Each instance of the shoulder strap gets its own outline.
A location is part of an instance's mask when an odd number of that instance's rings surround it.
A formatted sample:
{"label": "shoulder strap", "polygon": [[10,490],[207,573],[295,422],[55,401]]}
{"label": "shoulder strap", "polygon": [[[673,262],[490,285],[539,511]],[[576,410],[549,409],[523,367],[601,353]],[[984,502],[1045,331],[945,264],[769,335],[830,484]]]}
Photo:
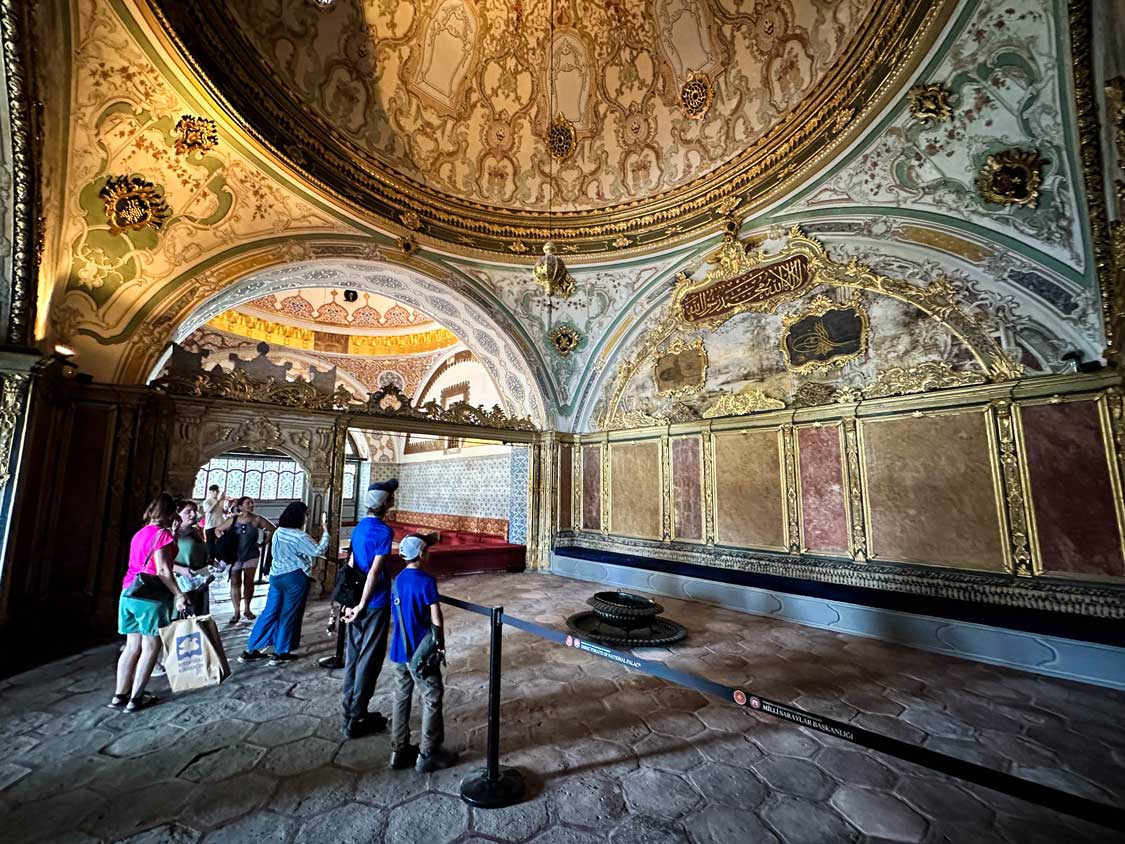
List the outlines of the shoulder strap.
{"label": "shoulder strap", "polygon": [[397,592],[397,577],[392,583],[392,604],[395,608],[396,616],[396,626],[399,632],[399,636],[404,652],[405,658],[408,662],[413,655],[410,651],[405,635],[405,627],[403,621],[401,602]]}

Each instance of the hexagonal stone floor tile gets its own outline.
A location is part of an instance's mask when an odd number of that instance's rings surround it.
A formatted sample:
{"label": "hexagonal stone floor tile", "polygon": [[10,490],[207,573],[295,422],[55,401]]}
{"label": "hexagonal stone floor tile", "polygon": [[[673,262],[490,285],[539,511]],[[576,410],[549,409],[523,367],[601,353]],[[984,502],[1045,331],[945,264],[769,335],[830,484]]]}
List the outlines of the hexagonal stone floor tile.
{"label": "hexagonal stone floor tile", "polygon": [[623,778],[622,784],[627,804],[635,812],[667,818],[676,818],[690,811],[704,798],[688,781],[678,775],[650,768],[643,768]]}
{"label": "hexagonal stone floor tile", "polygon": [[196,783],[217,781],[228,778],[252,769],[267,751],[263,748],[245,744],[238,744],[198,755],[187,767],[180,771],[179,777]]}
{"label": "hexagonal stone floor tile", "polygon": [[304,817],[315,815],[337,807],[352,800],[355,794],[356,774],[329,767],[306,772],[282,781],[270,802],[271,809],[283,814]]}
{"label": "hexagonal stone floor tile", "polygon": [[534,800],[509,807],[497,809],[471,809],[472,827],[476,832],[513,842],[526,841],[548,825],[548,815],[545,800]]}
{"label": "hexagonal stone floor tile", "polygon": [[290,840],[296,825],[295,821],[270,812],[263,811],[252,814],[209,833],[203,840],[203,844],[246,844],[251,841],[257,844],[282,844]]}
{"label": "hexagonal stone floor tile", "polygon": [[467,831],[469,817],[468,808],[461,800],[445,795],[433,793],[422,795],[394,808],[390,812],[387,827],[388,841],[416,841],[428,844],[446,844],[458,838]]}
{"label": "hexagonal stone floor tile", "polygon": [[833,807],[864,834],[891,841],[912,842],[921,841],[926,832],[927,826],[925,819],[899,799],[885,793],[844,785],[833,794],[831,801]]}
{"label": "hexagonal stone floor tile", "polygon": [[313,735],[321,721],[306,714],[292,714],[263,723],[254,728],[247,738],[249,743],[269,748]]}
{"label": "hexagonal stone floor tile", "polygon": [[221,826],[237,818],[265,806],[269,800],[277,784],[275,780],[258,773],[246,773],[225,781],[206,783],[196,790],[190,802],[180,815],[190,825],[205,829]]}
{"label": "hexagonal stone floor tile", "polygon": [[779,840],[763,823],[755,813],[731,807],[714,805],[688,816],[684,821],[684,827],[691,831],[692,840],[697,844],[747,844],[752,841],[756,844],[779,844]]}
{"label": "hexagonal stone floor tile", "polygon": [[[385,812],[376,808],[359,804],[350,804],[321,815],[305,822],[301,827],[295,839],[295,844],[366,844],[380,840],[387,821]],[[402,841],[416,841],[428,844],[437,844],[436,840],[421,838],[403,838]]]}
{"label": "hexagonal stone floor tile", "polygon": [[841,816],[823,802],[786,795],[777,795],[771,799],[760,812],[761,816],[774,832],[787,844],[823,844],[827,842],[838,844],[854,841],[858,838],[858,832],[847,824]]}
{"label": "hexagonal stone floor tile", "polygon": [[307,737],[272,748],[264,757],[261,763],[262,769],[279,776],[290,776],[328,764],[339,749],[337,744],[324,739],[313,737]]}

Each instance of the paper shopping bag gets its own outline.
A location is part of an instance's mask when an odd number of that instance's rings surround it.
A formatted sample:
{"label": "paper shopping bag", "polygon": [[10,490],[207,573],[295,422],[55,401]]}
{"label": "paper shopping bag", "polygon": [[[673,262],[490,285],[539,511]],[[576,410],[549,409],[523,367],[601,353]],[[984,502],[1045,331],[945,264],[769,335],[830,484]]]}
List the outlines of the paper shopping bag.
{"label": "paper shopping bag", "polygon": [[166,673],[173,692],[179,692],[219,684],[231,674],[217,626],[210,615],[178,619],[159,631],[164,647]]}

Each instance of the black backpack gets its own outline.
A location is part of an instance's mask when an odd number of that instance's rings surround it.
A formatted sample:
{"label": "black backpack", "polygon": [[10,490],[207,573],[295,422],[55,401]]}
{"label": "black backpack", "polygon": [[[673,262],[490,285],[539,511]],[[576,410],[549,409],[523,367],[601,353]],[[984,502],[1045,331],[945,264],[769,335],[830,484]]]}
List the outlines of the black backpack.
{"label": "black backpack", "polygon": [[337,572],[332,593],[332,601],[348,608],[357,606],[361,600],[367,576],[364,572],[353,565],[349,554],[348,562],[339,568]]}
{"label": "black backpack", "polygon": [[214,553],[216,558],[225,563],[229,564],[233,564],[237,562],[239,543],[239,538],[233,524],[231,528],[226,531],[216,539]]}

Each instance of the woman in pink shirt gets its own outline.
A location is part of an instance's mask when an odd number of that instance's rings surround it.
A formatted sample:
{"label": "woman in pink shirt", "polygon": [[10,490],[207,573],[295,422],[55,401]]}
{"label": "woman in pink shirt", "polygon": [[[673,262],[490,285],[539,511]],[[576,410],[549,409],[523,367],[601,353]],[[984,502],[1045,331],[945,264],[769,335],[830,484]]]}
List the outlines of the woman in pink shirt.
{"label": "woman in pink shirt", "polygon": [[[172,572],[178,548],[173,532],[178,518],[174,499],[167,493],[161,493],[149,506],[144,515],[146,524],[134,535],[130,546],[128,570],[123,582],[123,592],[119,601],[118,632],[127,637],[127,643],[119,658],[115,694],[109,707],[132,712],[156,702],[156,696],[146,693],[145,688],[161,652],[160,627],[170,624],[174,603],[176,611],[185,612],[188,607],[187,597],[180,589]],[[158,576],[169,591],[165,600],[147,600],[129,596],[125,592],[141,572]]]}

